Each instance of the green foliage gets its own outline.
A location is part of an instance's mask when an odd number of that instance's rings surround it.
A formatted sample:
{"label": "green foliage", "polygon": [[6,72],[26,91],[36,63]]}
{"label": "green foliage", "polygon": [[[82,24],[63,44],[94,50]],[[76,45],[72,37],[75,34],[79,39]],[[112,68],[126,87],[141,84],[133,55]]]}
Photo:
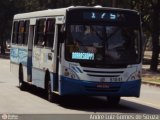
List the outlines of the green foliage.
{"label": "green foliage", "polygon": [[146,33],[151,33],[152,29],[151,25],[152,27],[152,22],[151,17],[153,13],[153,5],[152,7],[153,3],[152,5],[152,0],[131,0],[131,5],[133,8],[134,9],[135,9],[141,12],[142,18],[143,27],[143,31]]}
{"label": "green foliage", "polygon": [[43,9],[43,6],[40,6],[40,2],[36,0],[24,0],[24,8],[26,12],[30,11],[34,11],[38,10]]}

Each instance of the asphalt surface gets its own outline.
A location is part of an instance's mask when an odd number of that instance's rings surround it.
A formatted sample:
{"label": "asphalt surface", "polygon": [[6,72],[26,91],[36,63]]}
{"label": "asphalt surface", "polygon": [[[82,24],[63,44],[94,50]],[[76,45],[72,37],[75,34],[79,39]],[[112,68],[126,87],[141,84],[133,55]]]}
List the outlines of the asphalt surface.
{"label": "asphalt surface", "polygon": [[0,114],[85,114],[106,113],[116,114],[119,113],[133,113],[154,114],[159,114],[160,112],[160,92],[160,88],[158,87],[147,85],[142,85],[141,94],[140,98],[135,98],[133,97],[129,98],[127,97],[123,97],[120,102],[120,105],[116,106],[112,106],[107,103],[105,97],[78,97],[62,98],[58,99],[55,103],[51,103],[47,101],[43,90],[31,86],[25,91],[20,91],[18,87],[18,80],[17,76],[10,72],[10,64],[8,59],[0,59]]}

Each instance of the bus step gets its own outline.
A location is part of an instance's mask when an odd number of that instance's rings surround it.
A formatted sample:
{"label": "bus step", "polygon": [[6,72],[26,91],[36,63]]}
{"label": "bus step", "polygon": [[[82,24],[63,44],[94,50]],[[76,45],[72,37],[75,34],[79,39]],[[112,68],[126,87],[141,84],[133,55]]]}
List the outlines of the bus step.
{"label": "bus step", "polygon": [[30,85],[32,85],[32,82],[26,82]]}
{"label": "bus step", "polygon": [[55,91],[52,92],[54,93],[58,95],[59,95],[59,92]]}

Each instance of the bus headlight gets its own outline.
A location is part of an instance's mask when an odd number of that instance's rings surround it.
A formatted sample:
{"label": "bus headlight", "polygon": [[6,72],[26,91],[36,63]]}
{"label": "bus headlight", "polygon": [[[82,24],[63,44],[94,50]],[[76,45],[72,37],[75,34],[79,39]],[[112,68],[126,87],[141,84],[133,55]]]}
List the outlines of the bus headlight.
{"label": "bus headlight", "polygon": [[64,67],[64,68],[63,72],[64,70],[63,74],[64,76],[70,78],[75,79],[79,79],[78,75],[72,70],[68,68]]}
{"label": "bus headlight", "polygon": [[141,79],[141,71],[137,71],[132,74],[131,75],[128,80],[128,81],[139,80]]}

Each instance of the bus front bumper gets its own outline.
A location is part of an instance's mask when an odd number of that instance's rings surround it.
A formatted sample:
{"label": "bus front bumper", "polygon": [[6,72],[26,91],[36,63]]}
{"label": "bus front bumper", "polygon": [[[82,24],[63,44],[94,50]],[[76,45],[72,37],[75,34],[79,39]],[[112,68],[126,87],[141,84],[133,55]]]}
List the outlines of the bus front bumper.
{"label": "bus front bumper", "polygon": [[81,80],[77,80],[65,77],[61,77],[60,83],[59,85],[60,95],[82,95],[99,96],[128,96],[139,97],[140,94],[141,80],[128,81],[124,82],[104,82],[106,83],[94,82]]}

